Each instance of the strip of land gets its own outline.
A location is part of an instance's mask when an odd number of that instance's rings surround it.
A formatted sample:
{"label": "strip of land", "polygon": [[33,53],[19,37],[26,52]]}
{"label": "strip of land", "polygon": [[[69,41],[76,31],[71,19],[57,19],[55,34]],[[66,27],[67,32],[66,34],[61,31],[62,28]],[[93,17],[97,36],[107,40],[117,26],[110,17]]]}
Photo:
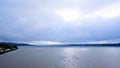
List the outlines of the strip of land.
{"label": "strip of land", "polygon": [[14,45],[9,45],[4,43],[0,43],[0,55],[8,52],[13,51],[17,49],[18,49],[18,47]]}

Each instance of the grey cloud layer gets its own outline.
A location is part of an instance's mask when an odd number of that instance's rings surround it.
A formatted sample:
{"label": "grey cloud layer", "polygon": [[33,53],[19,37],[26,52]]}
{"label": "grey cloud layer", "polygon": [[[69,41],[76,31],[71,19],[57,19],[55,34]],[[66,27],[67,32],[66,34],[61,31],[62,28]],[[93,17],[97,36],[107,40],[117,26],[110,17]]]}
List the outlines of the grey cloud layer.
{"label": "grey cloud layer", "polygon": [[[92,11],[104,6],[109,5],[115,2],[117,2],[117,0],[116,1],[110,0],[101,1],[91,0],[58,0],[60,1],[54,0],[1,0],[0,3],[0,40],[3,41],[35,41],[42,40],[64,42],[78,42],[96,40],[119,39],[120,37],[120,26],[119,28],[120,22],[119,17],[111,19],[97,19],[90,21],[83,21],[81,22],[84,24],[79,24],[76,26],[72,25],[72,23],[65,23],[65,22],[60,20],[55,14],[51,13],[51,10],[55,9],[64,8],[79,8],[83,10],[85,12],[92,12]],[[82,21],[80,21],[77,21],[78,23]],[[77,22],[73,22],[73,24],[75,23]]]}

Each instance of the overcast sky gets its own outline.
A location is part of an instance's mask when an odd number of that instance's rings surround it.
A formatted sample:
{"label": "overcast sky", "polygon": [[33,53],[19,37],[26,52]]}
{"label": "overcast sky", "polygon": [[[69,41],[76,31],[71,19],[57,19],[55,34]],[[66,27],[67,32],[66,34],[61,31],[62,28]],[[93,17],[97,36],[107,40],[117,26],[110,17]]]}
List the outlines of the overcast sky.
{"label": "overcast sky", "polygon": [[95,41],[114,40],[120,39],[120,1],[118,0],[0,0],[0,41],[4,41],[23,42],[44,42],[46,41],[50,43],[54,42],[71,43],[75,43],[86,42]]}

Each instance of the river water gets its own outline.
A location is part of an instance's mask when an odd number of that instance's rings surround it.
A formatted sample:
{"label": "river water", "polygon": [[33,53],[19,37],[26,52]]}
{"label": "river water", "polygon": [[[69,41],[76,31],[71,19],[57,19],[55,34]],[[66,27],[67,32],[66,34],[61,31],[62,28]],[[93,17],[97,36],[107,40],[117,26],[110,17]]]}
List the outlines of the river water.
{"label": "river water", "polygon": [[0,68],[120,68],[120,47],[27,47],[21,46],[23,47],[19,47],[19,49],[15,51],[10,52],[2,55],[0,55]]}

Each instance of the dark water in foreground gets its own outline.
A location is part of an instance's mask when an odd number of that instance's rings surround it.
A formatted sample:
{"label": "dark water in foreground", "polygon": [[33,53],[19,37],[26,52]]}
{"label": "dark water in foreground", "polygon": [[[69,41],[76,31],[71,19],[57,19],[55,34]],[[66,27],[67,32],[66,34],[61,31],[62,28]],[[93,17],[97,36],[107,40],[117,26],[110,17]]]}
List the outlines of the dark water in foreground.
{"label": "dark water in foreground", "polygon": [[120,68],[120,47],[19,47],[19,49],[15,51],[11,52],[1,55],[0,56],[0,68]]}

